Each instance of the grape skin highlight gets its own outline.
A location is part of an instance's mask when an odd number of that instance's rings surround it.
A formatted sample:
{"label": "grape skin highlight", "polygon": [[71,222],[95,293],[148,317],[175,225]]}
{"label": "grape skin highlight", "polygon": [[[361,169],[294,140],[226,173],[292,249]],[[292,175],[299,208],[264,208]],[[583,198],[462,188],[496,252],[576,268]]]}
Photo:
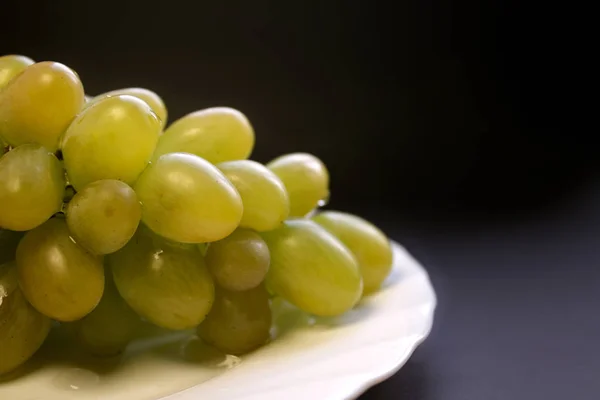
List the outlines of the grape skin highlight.
{"label": "grape skin highlight", "polygon": [[90,98],[85,107],[88,107],[92,105],[97,101],[108,97],[120,95],[130,95],[139,98],[147,103],[155,113],[161,122],[161,127],[166,125],[168,116],[166,107],[162,99],[154,92],[144,88],[137,88],[133,87],[131,88],[127,88],[119,89],[104,93],[93,98]]}

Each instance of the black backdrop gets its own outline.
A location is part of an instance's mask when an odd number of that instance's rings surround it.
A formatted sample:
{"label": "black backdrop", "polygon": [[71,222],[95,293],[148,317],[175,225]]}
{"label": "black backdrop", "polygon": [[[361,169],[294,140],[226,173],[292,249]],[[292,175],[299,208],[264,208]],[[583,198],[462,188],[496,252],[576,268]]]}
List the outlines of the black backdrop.
{"label": "black backdrop", "polygon": [[[364,214],[386,229],[391,236],[413,246],[424,262],[433,257],[432,274],[444,305],[446,293],[471,293],[463,300],[489,306],[474,288],[475,280],[450,278],[469,276],[475,269],[493,292],[497,271],[508,265],[493,261],[531,238],[539,240],[537,254],[554,251],[543,240],[545,229],[531,230],[531,236],[513,236],[508,228],[504,247],[478,247],[480,259],[459,258],[472,250],[475,238],[484,237],[502,221],[503,226],[519,225],[554,212],[596,177],[597,161],[591,128],[581,129],[576,122],[582,119],[578,105],[581,73],[575,44],[581,40],[574,29],[577,25],[563,6],[540,2],[423,0],[389,1],[241,1],[147,2],[106,0],[93,2],[4,0],[1,4],[0,53],[21,53],[38,60],[59,60],[78,71],[90,95],[121,87],[138,86],[150,88],[165,98],[172,120],[197,109],[218,105],[234,106],[249,116],[258,136],[253,158],[264,162],[284,152],[301,151],[313,152],[327,163],[332,175],[332,207]],[[493,363],[494,355],[474,360],[462,370],[452,359],[436,380],[424,380],[423,373],[435,363],[435,350],[447,354],[451,346],[468,353],[473,345],[447,339],[474,328],[461,319],[469,310],[441,306],[441,325],[410,365],[389,382],[367,394],[373,398],[440,399],[481,399],[484,392],[452,391],[453,385],[442,394],[430,388],[445,379],[456,379],[466,386],[486,384],[485,363]],[[510,266],[532,272],[534,266],[516,255]],[[499,297],[503,313],[517,312],[518,305]],[[532,368],[542,362],[536,354],[529,355]],[[497,346],[483,341],[477,352]],[[465,378],[475,370],[483,375]],[[506,324],[522,323],[525,317]]]}

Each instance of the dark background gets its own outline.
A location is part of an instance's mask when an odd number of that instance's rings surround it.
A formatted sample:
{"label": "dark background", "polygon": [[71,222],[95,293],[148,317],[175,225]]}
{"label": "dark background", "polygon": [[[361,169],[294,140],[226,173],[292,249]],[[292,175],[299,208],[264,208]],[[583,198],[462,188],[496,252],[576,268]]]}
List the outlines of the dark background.
{"label": "dark background", "polygon": [[381,226],[393,238],[403,243],[428,269],[440,298],[433,335],[397,375],[366,393],[364,399],[470,400],[505,399],[597,399],[600,386],[595,376],[600,367],[600,326],[596,305],[600,304],[597,237],[600,232],[600,185],[596,184],[598,166],[593,128],[583,128],[586,113],[579,100],[585,90],[581,56],[580,13],[557,4],[509,1],[323,1],[151,2],[102,0],[98,2],[5,0],[1,3],[0,54],[21,53],[38,60],[56,60],[77,70],[89,95],[135,85],[159,92],[169,107],[170,121],[201,108],[223,105],[239,108],[250,118],[258,137],[253,159],[265,162],[284,152],[308,151],[324,159],[333,177],[331,207],[361,214]]}

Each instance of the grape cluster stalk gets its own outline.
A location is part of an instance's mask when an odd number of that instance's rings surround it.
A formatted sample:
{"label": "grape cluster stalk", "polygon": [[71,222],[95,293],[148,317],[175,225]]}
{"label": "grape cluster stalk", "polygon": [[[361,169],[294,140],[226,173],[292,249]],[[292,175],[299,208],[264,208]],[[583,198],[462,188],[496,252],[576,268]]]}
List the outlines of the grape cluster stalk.
{"label": "grape cluster stalk", "polygon": [[315,154],[287,153],[264,165],[249,159],[255,144],[255,131],[243,112],[224,106],[194,111],[167,125],[168,111],[160,96],[148,89],[133,87],[113,90],[97,96],[87,96],[77,72],[65,65],[51,61],[36,62],[23,55],[0,56],[0,376],[23,366],[41,347],[52,329],[65,329],[74,344],[93,356],[120,357],[129,344],[143,336],[144,326],[192,331],[207,344],[226,353],[241,356],[270,342],[275,298],[314,316],[338,316],[352,309],[365,296],[377,291],[392,269],[392,246],[384,233],[368,221],[348,213],[321,209],[330,197],[328,167]]}

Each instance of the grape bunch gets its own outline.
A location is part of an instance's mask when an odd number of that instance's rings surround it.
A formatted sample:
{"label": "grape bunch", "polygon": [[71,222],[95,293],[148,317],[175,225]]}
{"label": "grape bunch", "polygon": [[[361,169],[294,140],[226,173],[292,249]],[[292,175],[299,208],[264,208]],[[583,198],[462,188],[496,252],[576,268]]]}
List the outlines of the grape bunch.
{"label": "grape bunch", "polygon": [[24,56],[0,56],[0,375],[16,369],[38,350],[54,326],[65,327],[75,343],[97,356],[116,356],[139,335],[141,325],[149,324],[170,330],[194,330],[203,341],[228,354],[246,354],[270,340],[273,299],[280,298],[312,316],[338,316],[353,308],[362,297],[376,291],[392,269],[392,252],[389,240],[378,228],[361,218],[343,212],[318,210],[329,199],[329,174],[322,160],[305,152],[283,155],[265,165],[249,160],[256,140],[252,125],[241,111],[222,106],[192,112],[167,126],[167,110],[160,96],[146,89],[128,88],[88,97],[75,70],[56,62],[36,62]]}

